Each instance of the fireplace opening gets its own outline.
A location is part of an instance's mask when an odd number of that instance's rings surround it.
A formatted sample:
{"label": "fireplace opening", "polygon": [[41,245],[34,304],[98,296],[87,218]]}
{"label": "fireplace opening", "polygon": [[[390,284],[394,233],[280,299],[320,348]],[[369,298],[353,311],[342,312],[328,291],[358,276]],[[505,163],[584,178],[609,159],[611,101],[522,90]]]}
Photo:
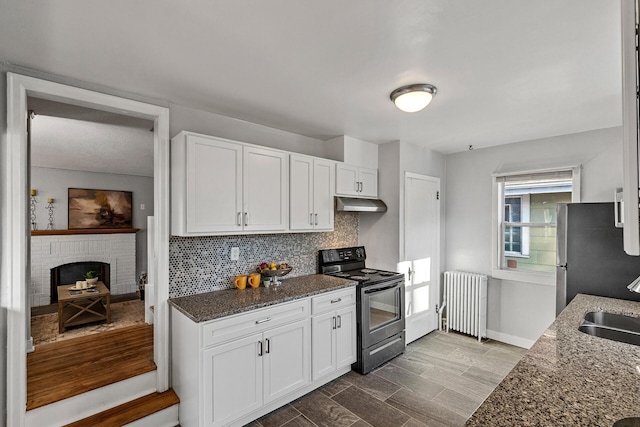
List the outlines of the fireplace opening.
{"label": "fireplace opening", "polygon": [[70,263],[58,266],[51,269],[50,304],[57,303],[58,299],[57,294],[57,287],[61,285],[72,285],[80,280],[84,280],[84,274],[89,271],[97,271],[99,275],[99,280],[104,283],[107,288],[110,289],[110,264],[96,261],[89,261],[85,262],[78,262]]}

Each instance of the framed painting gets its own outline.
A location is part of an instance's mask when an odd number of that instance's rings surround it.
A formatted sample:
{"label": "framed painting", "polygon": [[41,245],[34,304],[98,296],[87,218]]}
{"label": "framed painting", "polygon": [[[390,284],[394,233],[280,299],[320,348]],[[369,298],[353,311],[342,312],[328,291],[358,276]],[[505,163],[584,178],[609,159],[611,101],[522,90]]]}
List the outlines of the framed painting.
{"label": "framed painting", "polygon": [[132,217],[132,192],[126,191],[103,190],[68,188],[68,229],[110,229],[133,228]]}

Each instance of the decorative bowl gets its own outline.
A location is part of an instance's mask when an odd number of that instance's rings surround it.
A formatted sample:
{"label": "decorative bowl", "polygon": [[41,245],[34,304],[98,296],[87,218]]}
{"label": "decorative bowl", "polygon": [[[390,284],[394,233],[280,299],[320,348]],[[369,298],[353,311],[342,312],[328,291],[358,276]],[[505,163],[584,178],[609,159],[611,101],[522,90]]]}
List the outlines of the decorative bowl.
{"label": "decorative bowl", "polygon": [[290,268],[281,269],[277,269],[273,270],[269,269],[264,269],[259,272],[264,276],[269,277],[281,277],[286,275],[292,271],[292,267],[288,267]]}

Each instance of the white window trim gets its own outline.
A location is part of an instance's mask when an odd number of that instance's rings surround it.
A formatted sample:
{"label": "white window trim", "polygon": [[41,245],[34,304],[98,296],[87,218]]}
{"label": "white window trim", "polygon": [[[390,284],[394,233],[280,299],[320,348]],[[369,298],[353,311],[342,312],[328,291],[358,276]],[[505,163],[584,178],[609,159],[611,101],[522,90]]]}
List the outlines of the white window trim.
{"label": "white window trim", "polygon": [[556,274],[552,272],[520,271],[500,269],[501,243],[500,234],[503,217],[503,209],[499,209],[499,205],[497,202],[499,194],[503,194],[502,187],[505,184],[498,182],[498,178],[511,175],[518,175],[530,173],[543,173],[548,172],[572,170],[572,203],[579,203],[581,192],[581,165],[574,166],[560,167],[556,168],[524,171],[516,171],[508,173],[496,173],[492,175],[492,277],[498,279],[519,282],[523,282],[547,286],[556,286]]}

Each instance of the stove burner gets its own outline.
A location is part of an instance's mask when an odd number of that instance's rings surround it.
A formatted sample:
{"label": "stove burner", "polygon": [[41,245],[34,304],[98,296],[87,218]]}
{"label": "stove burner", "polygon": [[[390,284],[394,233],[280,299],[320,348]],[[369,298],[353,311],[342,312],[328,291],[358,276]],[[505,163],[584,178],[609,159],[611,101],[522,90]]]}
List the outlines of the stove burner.
{"label": "stove burner", "polygon": [[370,269],[366,269],[366,268],[361,270],[360,269],[361,273],[367,274],[376,273],[377,271],[378,270]]}
{"label": "stove burner", "polygon": [[359,276],[353,275],[355,276],[350,276],[350,279],[357,280],[368,280],[369,278],[365,276]]}
{"label": "stove burner", "polygon": [[381,271],[378,273],[382,276],[390,276],[397,275],[398,273],[382,271]]}
{"label": "stove burner", "polygon": [[343,277],[347,278],[351,276],[347,273],[335,273],[334,276],[339,277]]}

